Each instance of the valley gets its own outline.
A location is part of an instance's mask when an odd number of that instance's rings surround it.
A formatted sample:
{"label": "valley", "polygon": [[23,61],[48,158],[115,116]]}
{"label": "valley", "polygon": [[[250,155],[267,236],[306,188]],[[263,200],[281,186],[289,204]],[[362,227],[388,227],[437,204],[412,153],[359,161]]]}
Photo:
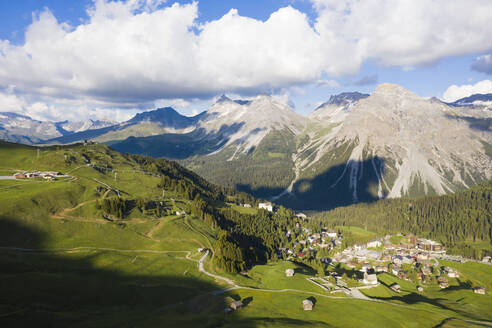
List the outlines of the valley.
{"label": "valley", "polygon": [[[371,202],[381,199],[452,193],[472,186],[491,178],[491,141],[490,124],[492,116],[486,94],[449,103],[434,98],[424,99],[396,84],[382,84],[370,95],[356,92],[334,95],[306,117],[298,114],[288,105],[265,95],[260,95],[249,100],[235,100],[222,96],[206,111],[192,117],[183,116],[170,107],[144,112],[125,122],[98,128],[95,121],[86,130],[66,132],[59,137],[33,141],[48,144],[67,144],[88,140],[104,143],[121,152],[177,160],[183,165],[216,184],[246,192],[260,198],[273,200],[290,208],[307,211],[327,210],[360,202]],[[6,132],[15,124],[7,120],[4,126]],[[73,123],[73,129],[81,125]],[[11,133],[21,133],[14,129]]]}
{"label": "valley", "polygon": [[[373,240],[383,234],[354,227],[339,227],[339,241],[328,249],[320,248],[315,231],[326,224],[315,217],[296,216],[288,209],[278,206],[271,212],[258,209],[258,201],[250,196],[209,184],[191,172],[170,162],[120,154],[101,144],[79,144],[70,146],[34,147],[2,142],[0,153],[9,154],[2,163],[1,174],[12,175],[16,172],[48,171],[61,172],[63,177],[51,179],[21,178],[0,181],[1,227],[0,257],[1,273],[0,321],[3,326],[21,327],[35,325],[106,326],[127,325],[150,326],[162,325],[194,327],[198,321],[204,326],[222,326],[257,327],[265,324],[282,327],[312,325],[323,327],[354,325],[372,327],[376,322],[390,327],[487,326],[492,319],[486,309],[490,301],[492,266],[471,261],[460,263],[439,260],[439,266],[456,267],[462,277],[449,279],[449,287],[441,291],[435,280],[426,283],[424,293],[416,294],[417,281],[403,279],[388,273],[376,273],[380,284],[369,289],[353,289],[363,285],[359,279],[361,261],[352,268],[341,262],[328,265],[320,261],[357,243]],[[333,277],[336,273],[353,291],[348,294],[336,289]],[[243,307],[228,314],[223,312],[235,300],[241,300]],[[313,311],[303,311],[302,302],[305,298],[314,302]],[[474,294],[471,287],[485,286],[487,295]],[[390,287],[395,281],[403,287],[400,293],[393,292]],[[286,269],[294,269],[293,277],[285,276]],[[202,202],[206,209],[201,213],[196,206]],[[322,238],[331,239],[325,231]],[[240,204],[251,204],[250,209]],[[257,224],[264,228],[252,229]],[[403,239],[390,239],[396,243]],[[214,213],[214,220],[207,213]]]}

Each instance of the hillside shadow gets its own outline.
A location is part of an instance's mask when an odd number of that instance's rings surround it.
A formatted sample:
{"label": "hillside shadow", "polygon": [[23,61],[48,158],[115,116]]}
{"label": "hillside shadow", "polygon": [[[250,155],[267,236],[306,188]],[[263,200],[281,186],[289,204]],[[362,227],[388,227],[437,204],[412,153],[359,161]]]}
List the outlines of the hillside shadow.
{"label": "hillside shadow", "polygon": [[[116,259],[100,251],[51,251],[43,248],[49,237],[42,232],[26,226],[13,219],[0,216],[0,277],[0,327],[143,327],[164,326],[172,327],[185,326],[205,326],[216,327],[229,320],[223,309],[227,308],[226,295],[212,295],[213,291],[224,288],[213,283],[198,279],[192,275],[164,275],[156,274],[155,263],[148,268],[136,268],[120,272],[118,267],[134,260],[135,254],[125,253]],[[242,322],[240,316],[234,315],[232,318],[243,327],[256,327],[256,321]],[[254,300],[248,299],[248,304]]]}
{"label": "hillside shadow", "polygon": [[204,129],[198,129],[188,133],[168,133],[144,137],[137,137],[131,136],[124,140],[110,141],[104,143],[118,151],[123,153],[138,154],[148,156],[179,160],[185,159],[197,155],[208,155],[222,148],[229,140],[229,136],[233,133],[238,131],[244,124],[244,122],[239,123],[234,123],[230,125],[222,125],[217,131],[208,132]]}
{"label": "hillside shadow", "polygon": [[[349,205],[362,202],[367,203],[379,200],[378,187],[382,177],[385,172],[385,162],[383,158],[377,156],[361,161],[357,161],[351,160],[346,163],[335,165],[311,178],[306,178],[298,180],[293,186],[292,193],[288,193],[273,201],[288,208],[306,211],[326,211],[337,207]],[[248,184],[236,186],[238,190],[249,192],[254,195],[258,196],[258,194],[265,195],[279,194],[284,191],[279,188],[275,188],[261,187],[253,190]],[[386,198],[387,194],[383,189],[382,198]]]}
{"label": "hillside shadow", "polygon": [[[447,299],[438,297],[436,298],[429,298],[422,294],[414,292],[407,293],[409,294],[387,297],[382,297],[372,296],[371,298],[383,301],[397,301],[402,302],[408,305],[413,305],[421,303],[426,303],[444,310],[446,310],[457,313],[465,317],[476,320],[483,320],[482,317],[473,315],[468,312],[462,310],[460,306],[451,307],[442,303],[447,301]],[[446,292],[452,290],[465,289],[468,284],[466,281],[464,284],[460,283],[460,286],[454,286],[454,289],[451,287],[441,290],[441,292]],[[382,281],[378,281],[384,286],[390,289],[390,286]]]}
{"label": "hillside shadow", "polygon": [[446,118],[460,121],[464,121],[468,123],[469,127],[470,128],[476,130],[487,132],[488,132],[492,131],[492,118],[480,118],[468,116],[458,116],[446,114]]}

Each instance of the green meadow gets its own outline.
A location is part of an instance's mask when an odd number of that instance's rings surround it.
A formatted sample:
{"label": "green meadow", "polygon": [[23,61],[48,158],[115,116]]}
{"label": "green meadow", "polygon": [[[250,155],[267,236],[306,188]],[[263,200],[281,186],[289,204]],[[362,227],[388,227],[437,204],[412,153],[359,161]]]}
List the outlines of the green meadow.
{"label": "green meadow", "polygon": [[[426,286],[422,295],[416,295],[416,285],[387,274],[378,275],[381,283],[378,287],[361,290],[374,301],[357,299],[336,293],[328,293],[307,279],[317,273],[300,263],[277,261],[249,268],[246,275],[226,273],[215,266],[214,248],[218,238],[217,232],[202,220],[189,215],[174,215],[175,211],[187,209],[189,202],[178,194],[158,188],[160,178],[145,171],[141,165],[102,145],[80,145],[40,148],[39,157],[37,148],[0,142],[1,171],[6,175],[25,170],[55,170],[71,176],[56,181],[0,180],[0,327],[292,327],[296,326],[317,327],[471,327],[482,324],[473,321],[492,322],[492,267],[477,263],[444,262],[440,264],[454,267],[462,273],[462,278],[450,280],[450,288],[442,290],[436,285]],[[126,199],[144,198],[164,205],[167,215],[155,216],[152,211],[133,209],[122,220],[106,216],[95,203],[117,198],[115,189]],[[223,280],[200,272],[198,262],[204,255],[198,248],[207,248],[212,252],[205,258],[204,269],[210,273],[234,280],[236,288]],[[345,233],[351,233],[353,237],[374,238],[374,234],[356,227],[337,227]],[[231,300],[242,300],[245,306],[240,310],[227,314],[223,312]],[[253,215],[257,209],[248,209],[228,202],[220,205]],[[470,291],[469,284],[487,287],[487,295],[477,295]],[[315,305],[312,311],[303,311],[302,304],[303,299],[311,299]],[[403,288],[400,294],[392,292],[387,286],[397,281]],[[286,277],[285,270],[291,268],[295,270],[294,277]],[[92,163],[103,170],[87,165],[86,155],[90,157]]]}

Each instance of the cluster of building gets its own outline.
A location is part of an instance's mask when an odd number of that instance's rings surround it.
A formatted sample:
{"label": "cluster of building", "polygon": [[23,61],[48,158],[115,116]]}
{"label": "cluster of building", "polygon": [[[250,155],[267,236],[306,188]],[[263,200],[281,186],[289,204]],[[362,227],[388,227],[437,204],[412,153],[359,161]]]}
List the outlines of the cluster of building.
{"label": "cluster of building", "polygon": [[49,180],[53,180],[57,178],[58,177],[64,177],[63,173],[51,171],[32,171],[30,172],[26,171],[24,172],[19,172],[14,174],[13,177],[16,179],[37,178],[43,178]]}
{"label": "cluster of building", "polygon": [[[320,249],[330,250],[340,245],[343,239],[343,236],[332,230],[322,229],[320,233],[312,233],[311,229],[304,227],[303,228],[298,222],[295,227],[300,230],[303,237],[292,243],[292,248],[281,248],[280,251],[284,253],[289,257],[303,257],[309,254],[313,255]],[[284,232],[288,238],[294,238],[294,232],[290,230]]]}
{"label": "cluster of building", "polygon": [[[408,268],[411,267],[413,271],[417,271],[416,275],[419,280],[425,281],[436,271],[432,268],[438,266],[438,262],[432,259],[446,252],[441,245],[434,241],[418,238],[411,234],[397,245],[392,244],[390,240],[391,236],[388,235],[383,238],[371,241],[364,244],[357,244],[336,254],[333,259],[334,262],[345,263],[346,267],[353,268],[360,267],[360,271],[364,272],[364,278],[362,282],[369,285],[377,283],[375,273],[388,272],[404,280],[410,280],[410,274]],[[458,277],[459,273],[448,267],[446,273],[450,277]],[[447,282],[443,280],[441,285],[444,289]]]}

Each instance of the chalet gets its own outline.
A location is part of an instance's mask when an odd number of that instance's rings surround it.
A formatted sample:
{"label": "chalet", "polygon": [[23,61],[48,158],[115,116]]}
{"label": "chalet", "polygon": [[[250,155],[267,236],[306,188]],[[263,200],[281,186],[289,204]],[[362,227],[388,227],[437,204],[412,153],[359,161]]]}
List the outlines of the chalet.
{"label": "chalet", "polygon": [[476,287],[474,288],[473,289],[474,293],[481,294],[483,294],[484,296],[485,292],[485,288],[483,287]]}
{"label": "chalet", "polygon": [[403,270],[400,270],[398,273],[398,277],[403,280],[409,280],[408,272]]}
{"label": "chalet", "polygon": [[16,173],[12,176],[16,179],[20,179],[27,178],[25,171],[24,173]]}
{"label": "chalet", "polygon": [[418,252],[417,259],[419,261],[425,261],[429,260],[429,255],[428,253],[420,252],[419,254]]}
{"label": "chalet", "polygon": [[417,290],[418,292],[422,292],[423,291],[423,287],[421,286],[417,286]]}
{"label": "chalet", "polygon": [[305,301],[304,299],[302,303],[303,305],[303,309],[306,311],[311,311],[313,308],[313,302],[311,300],[305,299]]}
{"label": "chalet", "polygon": [[484,258],[483,256],[482,262],[485,263],[490,263],[491,261],[491,257],[489,256],[485,256]]}
{"label": "chalet", "polygon": [[388,266],[384,265],[380,266],[376,266],[376,267],[375,271],[379,273],[380,272],[388,272]]}
{"label": "chalet", "polygon": [[443,288],[447,288],[449,287],[449,283],[447,279],[444,277],[439,277],[437,280],[440,287],[440,288],[445,289]]}
{"label": "chalet", "polygon": [[286,268],[285,273],[287,277],[291,277],[294,276],[294,269],[287,269]]}
{"label": "chalet", "polygon": [[375,241],[371,241],[367,243],[367,248],[376,248],[381,246],[382,245],[381,241],[377,240],[373,240]]}
{"label": "chalet", "polygon": [[371,259],[375,260],[381,257],[381,253],[374,250],[362,249],[364,250],[356,251],[356,255],[357,257],[365,260],[366,259]]}
{"label": "chalet", "polygon": [[352,269],[356,267],[357,263],[356,263],[352,260],[346,262],[347,267],[352,268]]}
{"label": "chalet", "polygon": [[405,264],[413,264],[414,260],[412,256],[406,255],[408,256],[403,256],[402,259],[402,263]]}
{"label": "chalet", "polygon": [[331,230],[327,232],[326,235],[327,237],[332,238],[337,238],[338,235],[337,232],[336,232],[332,230]]}
{"label": "chalet", "polygon": [[307,215],[303,213],[297,213],[296,216],[297,217],[303,220],[307,218]]}
{"label": "chalet", "polygon": [[366,273],[372,269],[372,266],[369,264],[363,264],[360,270],[361,272],[365,272]]}
{"label": "chalet", "polygon": [[264,209],[270,212],[274,211],[273,210],[273,207],[271,203],[259,203],[258,206],[260,209]]}
{"label": "chalet", "polygon": [[367,285],[377,285],[378,281],[377,279],[377,275],[375,274],[370,274],[364,273],[363,283]]}
{"label": "chalet", "polygon": [[354,250],[358,251],[364,249],[365,249],[365,245],[360,244],[356,244],[353,246]]}
{"label": "chalet", "polygon": [[184,211],[177,211],[176,210],[175,215],[184,215],[187,213]]}
{"label": "chalet", "polygon": [[386,253],[382,255],[381,258],[382,261],[391,261],[392,258],[391,255],[392,254]]}
{"label": "chalet", "polygon": [[231,309],[236,310],[237,310],[243,307],[243,303],[240,301],[233,301],[232,303],[231,301],[230,307]]}
{"label": "chalet", "polygon": [[249,204],[246,203],[242,205],[244,206],[242,207],[247,208],[251,208],[252,207],[251,204]]}
{"label": "chalet", "polygon": [[393,255],[392,262],[395,264],[400,266],[403,262],[403,257],[400,255],[395,255],[394,257]]}
{"label": "chalet", "polygon": [[394,266],[393,267],[391,271],[393,275],[398,275],[399,271],[400,273],[401,268],[402,267],[400,267],[396,265]]}
{"label": "chalet", "polygon": [[454,278],[458,278],[460,277],[460,273],[452,268],[448,267],[446,267],[445,266],[444,271],[448,276],[449,277]]}
{"label": "chalet", "polygon": [[390,289],[394,291],[395,292],[400,293],[401,289],[400,285],[395,283],[396,284],[392,284],[390,287]]}
{"label": "chalet", "polygon": [[419,248],[428,251],[442,251],[442,246],[438,243],[434,241],[425,239],[418,239],[417,246]]}

